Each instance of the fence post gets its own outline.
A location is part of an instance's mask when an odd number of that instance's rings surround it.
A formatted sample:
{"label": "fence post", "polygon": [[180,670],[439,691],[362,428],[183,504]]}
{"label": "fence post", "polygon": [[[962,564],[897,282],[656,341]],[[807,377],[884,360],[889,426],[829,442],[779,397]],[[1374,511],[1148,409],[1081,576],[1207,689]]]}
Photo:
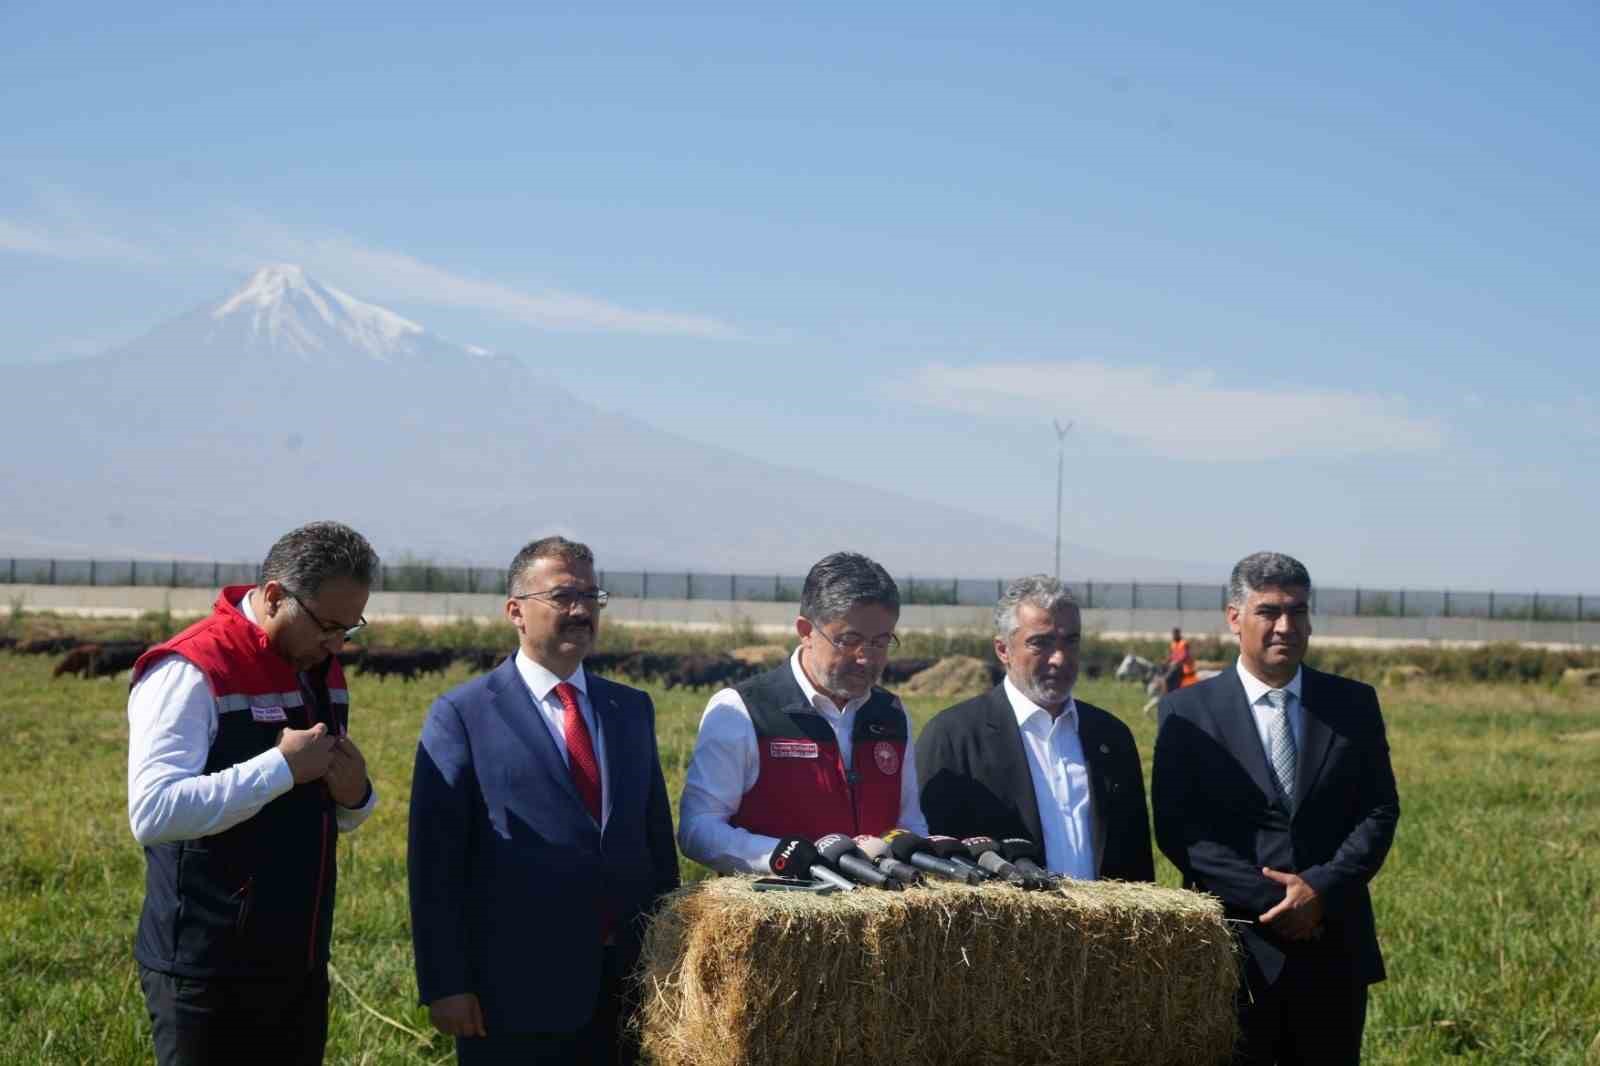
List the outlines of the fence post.
{"label": "fence post", "polygon": [[1399,591],[1399,617],[1406,618],[1406,590],[1402,587]]}
{"label": "fence post", "polygon": [[1135,580],[1130,583],[1131,592],[1130,595],[1130,609],[1134,610],[1138,609],[1138,582]]}
{"label": "fence post", "polygon": [[694,599],[693,579],[693,575],[692,571],[686,571],[685,599],[690,600]]}
{"label": "fence post", "polygon": [[1442,617],[1452,617],[1451,608],[1451,596],[1450,592],[1447,588],[1443,593],[1443,600]]}
{"label": "fence post", "polygon": [[1357,617],[1361,615],[1361,590],[1359,586],[1355,590],[1354,613]]}
{"label": "fence post", "polygon": [[171,566],[171,575],[169,588],[178,588],[178,562],[173,559]]}
{"label": "fence post", "polygon": [[729,602],[737,602],[737,595],[736,576],[730,573],[729,578]]}
{"label": "fence post", "polygon": [[1530,622],[1539,620],[1539,593],[1533,592]]}
{"label": "fence post", "polygon": [[8,584],[16,584],[16,557],[9,557],[9,573]]}
{"label": "fence post", "polygon": [[952,604],[959,604],[959,578],[952,578]]}
{"label": "fence post", "polygon": [[1181,581],[1176,584],[1176,609],[1181,612],[1183,609],[1183,585]]}
{"label": "fence post", "polygon": [[648,578],[648,571],[641,571],[641,599],[649,599]]}
{"label": "fence post", "polygon": [[1491,590],[1488,595],[1488,617],[1492,620],[1495,616],[1495,592]]}
{"label": "fence post", "polygon": [[1581,622],[1586,620],[1584,609],[1584,597],[1581,593],[1577,595],[1577,620]]}
{"label": "fence post", "polygon": [[1094,601],[1093,592],[1094,587],[1092,580],[1085,580],[1086,603],[1086,607],[1091,608],[1094,606],[1093,599]]}
{"label": "fence post", "polygon": [[97,567],[96,560],[90,558],[89,563],[89,579],[88,583],[91,587],[97,585]]}
{"label": "fence post", "polygon": [[781,575],[775,574],[773,586],[773,602],[779,602],[781,594]]}
{"label": "fence post", "polygon": [[56,573],[57,569],[56,565],[56,561],[53,557],[50,561],[48,582],[51,586],[56,584]]}

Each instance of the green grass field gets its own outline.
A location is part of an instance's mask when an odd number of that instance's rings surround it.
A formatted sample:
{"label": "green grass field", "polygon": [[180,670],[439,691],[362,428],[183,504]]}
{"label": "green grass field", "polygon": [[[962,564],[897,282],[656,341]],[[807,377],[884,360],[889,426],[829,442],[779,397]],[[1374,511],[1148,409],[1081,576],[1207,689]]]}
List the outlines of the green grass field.
{"label": "green grass field", "polygon": [[[1364,1061],[1377,1064],[1581,1064],[1600,1056],[1600,698],[1559,694],[1540,686],[1484,685],[1383,691],[1403,809],[1397,844],[1373,889],[1391,978],[1372,995]],[[0,1063],[123,1063],[150,1062],[148,1026],[131,956],[131,939],[143,889],[143,857],[127,828],[125,686],[120,681],[51,680],[49,659],[0,655]],[[354,726],[382,799],[373,820],[341,843],[329,1063],[425,1063],[454,1061],[450,1042],[432,1033],[414,997],[406,902],[404,840],[411,760],[422,717],[434,695],[467,676],[459,672],[414,683],[353,678]],[[705,693],[656,692],[661,750],[674,801],[681,786]],[[1118,713],[1134,730],[1148,767],[1154,727],[1139,714],[1142,696],[1136,687],[1086,681],[1077,694]],[[940,708],[926,701],[910,707],[920,724]],[[1160,862],[1161,880],[1174,884],[1174,870]],[[686,877],[704,875],[685,862]]]}

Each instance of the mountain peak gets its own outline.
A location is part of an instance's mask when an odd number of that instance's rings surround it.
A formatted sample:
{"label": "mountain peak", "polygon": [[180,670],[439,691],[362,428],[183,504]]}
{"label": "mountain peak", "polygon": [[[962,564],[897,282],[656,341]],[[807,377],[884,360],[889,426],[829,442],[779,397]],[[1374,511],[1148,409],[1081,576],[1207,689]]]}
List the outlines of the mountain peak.
{"label": "mountain peak", "polygon": [[369,357],[387,359],[412,351],[424,328],[387,309],[364,302],[313,279],[295,264],[268,264],[257,269],[247,282],[209,313],[219,326],[242,325],[252,341],[267,343],[273,349],[302,355],[329,354],[352,348]]}

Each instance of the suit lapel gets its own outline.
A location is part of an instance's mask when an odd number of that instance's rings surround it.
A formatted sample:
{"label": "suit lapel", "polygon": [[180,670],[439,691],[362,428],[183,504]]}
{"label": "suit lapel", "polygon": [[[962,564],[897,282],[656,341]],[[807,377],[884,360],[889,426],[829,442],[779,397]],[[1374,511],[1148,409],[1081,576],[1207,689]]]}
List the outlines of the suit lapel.
{"label": "suit lapel", "polygon": [[542,718],[542,714],[516,668],[514,656],[495,671],[494,697],[496,708],[512,732],[522,743],[537,764],[542,766],[558,785],[581,809],[583,804],[566,764]]}
{"label": "suit lapel", "polygon": [[1320,673],[1303,667],[1301,692],[1302,734],[1296,769],[1296,811],[1301,807],[1300,801],[1310,793],[1326,759],[1331,744],[1333,732],[1326,717],[1335,709],[1324,705],[1321,698],[1324,692]]}
{"label": "suit lapel", "polygon": [[600,728],[606,767],[606,786],[609,794],[602,797],[602,810],[608,805],[613,812],[623,810],[623,796],[630,779],[624,760],[625,745],[623,735],[626,725],[614,686],[589,672],[585,668],[588,696]]}
{"label": "suit lapel", "polygon": [[1030,769],[1014,711],[1002,684],[991,691],[988,700],[983,748],[996,775],[990,779],[1010,782],[1011,795],[1027,831],[1027,838],[1043,848],[1042,827]]}
{"label": "suit lapel", "polygon": [[1225,670],[1219,677],[1218,694],[1212,708],[1220,732],[1228,749],[1232,751],[1253,782],[1270,802],[1279,792],[1268,774],[1267,759],[1243,685],[1235,667]]}

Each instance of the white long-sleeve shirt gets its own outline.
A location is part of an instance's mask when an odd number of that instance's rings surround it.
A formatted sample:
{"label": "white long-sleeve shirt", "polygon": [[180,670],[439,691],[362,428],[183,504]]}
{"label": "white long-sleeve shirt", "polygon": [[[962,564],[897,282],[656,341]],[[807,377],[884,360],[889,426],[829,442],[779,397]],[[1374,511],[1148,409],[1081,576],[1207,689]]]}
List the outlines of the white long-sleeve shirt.
{"label": "white long-sleeve shirt", "polygon": [[1006,677],[1002,686],[1017,719],[1039,813],[1047,868],[1050,872],[1086,880],[1096,878],[1101,844],[1094,812],[1087,762],[1079,733],[1079,717],[1075,702],[1070,697],[1061,713],[1053,718],[1047,710],[1033,703]]}
{"label": "white long-sleeve shirt", "polygon": [[[757,784],[760,766],[759,745],[746,703],[736,689],[728,688],[713,694],[703,715],[680,804],[679,846],[685,855],[722,873],[771,873],[768,861],[780,838],[750,833],[729,823],[747,793]],[[809,704],[827,721],[836,736],[843,765],[851,766],[853,729],[856,713],[871,694],[851,700],[841,709],[816,689],[802,668],[798,648],[788,663]],[[929,832],[921,808],[909,717],[906,724],[907,743],[902,766],[899,826],[923,836]]]}
{"label": "white long-sleeve shirt", "polygon": [[[211,774],[203,772],[218,730],[218,715],[215,700],[202,670],[175,653],[153,662],[130,692],[128,706],[129,730],[128,815],[133,835],[144,846],[217,834],[254,816],[269,802],[294,788],[293,775],[284,756],[274,746],[246,761]],[[335,805],[336,821],[340,832],[352,831],[369,818],[378,800],[375,787],[362,807],[353,809]],[[246,618],[255,623],[248,593],[238,605]]]}

